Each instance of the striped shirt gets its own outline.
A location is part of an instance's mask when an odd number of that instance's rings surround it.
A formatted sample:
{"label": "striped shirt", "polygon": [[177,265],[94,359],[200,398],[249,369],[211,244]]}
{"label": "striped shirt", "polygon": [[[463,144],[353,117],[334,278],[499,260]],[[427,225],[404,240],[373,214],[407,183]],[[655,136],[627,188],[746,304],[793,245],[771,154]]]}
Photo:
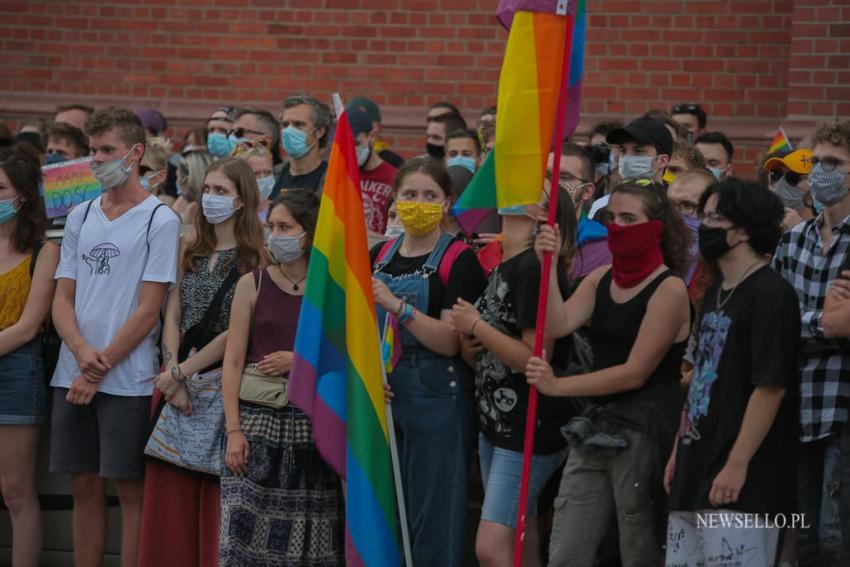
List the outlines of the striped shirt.
{"label": "striped shirt", "polygon": [[832,230],[832,245],[824,252],[820,230],[823,225],[823,214],[814,219],[801,223],[785,234],[774,255],[773,266],[796,290],[801,310],[801,398],[800,402],[801,438],[802,442],[810,442],[840,433],[850,414],[850,342],[846,339],[825,339],[822,323],[823,308],[829,285],[839,274],[850,250],[850,215]]}

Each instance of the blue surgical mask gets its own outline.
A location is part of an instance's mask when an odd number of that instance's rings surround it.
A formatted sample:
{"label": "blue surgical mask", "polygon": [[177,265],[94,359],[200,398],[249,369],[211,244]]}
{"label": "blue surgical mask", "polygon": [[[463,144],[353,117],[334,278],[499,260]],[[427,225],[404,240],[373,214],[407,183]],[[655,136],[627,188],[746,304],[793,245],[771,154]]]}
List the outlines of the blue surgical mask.
{"label": "blue surgical mask", "polygon": [[394,224],[392,225],[387,225],[385,233],[385,236],[390,239],[394,239],[398,237],[404,233],[404,229],[403,225],[399,224]]}
{"label": "blue surgical mask", "polygon": [[145,175],[140,178],[140,183],[143,189],[150,192],[155,188],[151,184],[151,179],[156,176],[161,172],[156,172],[150,173]]}
{"label": "blue surgical mask", "polygon": [[700,223],[698,217],[694,215],[687,214],[682,216],[684,222],[688,229],[692,232],[695,237],[697,236]]}
{"label": "blue surgical mask", "polygon": [[447,159],[446,163],[447,167],[458,166],[465,167],[469,172],[474,174],[476,167],[476,162],[474,158],[465,156],[455,156]]}
{"label": "blue surgical mask", "polygon": [[221,132],[214,132],[207,135],[207,148],[211,155],[220,158],[229,156],[232,152],[236,145],[229,139],[227,135]]}
{"label": "blue surgical mask", "polygon": [[709,166],[708,165],[707,169],[709,172],[713,174],[715,178],[719,181],[721,181],[723,177],[723,169]]}
{"label": "blue surgical mask", "polygon": [[301,239],[306,235],[306,231],[296,236],[282,236],[270,235],[267,240],[267,245],[273,257],[278,263],[285,264],[291,264],[302,258],[305,252],[301,244]]}
{"label": "blue surgical mask", "polygon": [[58,153],[47,153],[45,160],[45,165],[50,165],[63,162],[68,160],[64,156]]}
{"label": "blue surgical mask", "polygon": [[281,141],[286,153],[295,159],[301,158],[309,151],[313,144],[309,145],[306,142],[307,134],[301,130],[292,126],[281,129]]}
{"label": "blue surgical mask", "polygon": [[18,209],[14,207],[14,202],[18,197],[9,199],[0,200],[0,224],[4,224],[10,221],[17,215]]}
{"label": "blue surgical mask", "polygon": [[275,183],[275,179],[273,175],[270,175],[262,177],[256,179],[259,190],[260,202],[268,199],[273,190]]}
{"label": "blue surgical mask", "polygon": [[505,207],[498,208],[498,214],[502,216],[522,216],[526,215],[526,205],[516,205],[515,206]]}
{"label": "blue surgical mask", "polygon": [[212,224],[218,224],[226,221],[233,216],[236,211],[233,205],[234,197],[222,196],[207,194],[203,194],[202,199],[202,207],[203,213],[208,222]]}
{"label": "blue surgical mask", "polygon": [[371,146],[367,144],[368,145],[362,146],[356,146],[356,155],[358,166],[362,168],[368,161],[372,151]]}
{"label": "blue surgical mask", "polygon": [[655,172],[652,166],[653,156],[631,156],[627,155],[620,157],[618,169],[620,175],[623,180],[630,179],[650,179],[654,177]]}

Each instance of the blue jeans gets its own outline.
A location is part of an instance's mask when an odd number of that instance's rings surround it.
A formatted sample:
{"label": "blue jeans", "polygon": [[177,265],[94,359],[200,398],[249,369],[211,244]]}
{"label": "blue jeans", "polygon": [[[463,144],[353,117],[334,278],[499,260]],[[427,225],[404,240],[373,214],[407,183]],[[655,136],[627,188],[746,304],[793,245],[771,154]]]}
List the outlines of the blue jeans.
{"label": "blue jeans", "polygon": [[392,407],[414,564],[418,566],[461,567],[467,541],[468,474],[474,436],[474,420],[470,371],[462,362],[437,356],[427,351],[420,350],[414,353],[407,350],[389,377],[393,393]]}
{"label": "blue jeans", "polygon": [[45,421],[47,409],[47,397],[40,340],[35,339],[0,357],[0,408],[0,425],[29,425],[40,424]]}
{"label": "blue jeans", "polygon": [[799,510],[803,515],[805,527],[798,528],[796,535],[796,543],[798,567],[837,567],[842,564],[840,558],[842,539],[840,515],[840,503],[842,499],[841,482],[842,473],[840,441],[839,436],[835,436],[808,443],[803,443],[800,450],[799,465],[798,492]]}

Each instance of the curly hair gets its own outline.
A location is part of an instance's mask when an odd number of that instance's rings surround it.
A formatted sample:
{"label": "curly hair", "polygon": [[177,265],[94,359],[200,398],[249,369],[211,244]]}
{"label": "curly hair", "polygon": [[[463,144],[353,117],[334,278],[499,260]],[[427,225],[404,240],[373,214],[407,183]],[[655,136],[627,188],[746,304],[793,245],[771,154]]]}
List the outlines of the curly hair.
{"label": "curly hair", "polygon": [[670,202],[663,187],[656,183],[643,184],[630,180],[615,186],[611,194],[621,193],[637,197],[643,204],[644,214],[651,220],[660,219],[664,224],[664,228],[661,238],[661,245],[665,264],[676,274],[684,277],[690,267],[691,259],[690,245],[692,237],[679,212]]}
{"label": "curly hair", "polygon": [[812,138],[812,147],[820,143],[829,143],[841,147],[850,152],[850,120],[843,120],[836,119],[824,122],[818,124]]}
{"label": "curly hair", "polygon": [[40,194],[40,186],[42,178],[40,158],[36,149],[27,143],[19,143],[10,148],[0,149],[0,167],[8,178],[12,186],[17,192],[19,200],[18,210],[15,219],[16,223],[11,235],[10,242],[12,249],[19,253],[26,253],[33,249],[38,242],[44,240],[46,232],[47,222],[46,210]]}
{"label": "curly hair", "polygon": [[703,169],[706,167],[706,161],[701,151],[693,145],[686,142],[674,142],[673,151],[671,158],[680,158],[686,165],[688,170]]}

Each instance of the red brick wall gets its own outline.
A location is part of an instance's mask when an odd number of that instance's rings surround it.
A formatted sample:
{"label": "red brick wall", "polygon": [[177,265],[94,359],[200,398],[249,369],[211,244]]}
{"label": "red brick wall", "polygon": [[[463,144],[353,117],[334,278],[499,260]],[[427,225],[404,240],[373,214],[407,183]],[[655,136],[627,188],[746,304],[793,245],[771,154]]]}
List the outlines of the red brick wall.
{"label": "red brick wall", "polygon": [[[0,7],[0,118],[12,122],[25,116],[50,115],[55,104],[74,101],[158,107],[179,131],[206,117],[214,106],[233,103],[259,105],[277,113],[284,95],[301,89],[325,98],[336,89],[346,98],[366,93],[383,107],[386,137],[407,155],[422,151],[423,116],[428,105],[443,98],[457,103],[472,121],[483,107],[494,103],[505,36],[493,17],[498,0],[139,0],[3,1]],[[710,127],[727,131],[740,149],[738,170],[745,170],[777,125],[784,122],[792,137],[804,136],[815,119],[850,112],[850,9],[844,0],[726,0],[590,0],[582,131],[601,118],[628,118],[649,109],[686,101],[701,101],[710,113]]]}

